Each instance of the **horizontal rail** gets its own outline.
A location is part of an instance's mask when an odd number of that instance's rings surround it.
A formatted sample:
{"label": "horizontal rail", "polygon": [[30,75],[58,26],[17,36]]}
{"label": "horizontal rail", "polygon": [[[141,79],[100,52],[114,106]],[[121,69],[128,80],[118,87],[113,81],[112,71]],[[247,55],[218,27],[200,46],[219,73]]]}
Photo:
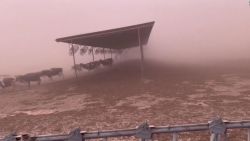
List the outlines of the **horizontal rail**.
{"label": "horizontal rail", "polygon": [[[156,126],[150,126],[151,131],[152,129],[152,134],[163,133],[170,133],[183,132],[202,131],[209,130],[209,125],[208,123],[204,123],[202,124],[191,124],[172,126],[160,126],[154,127]],[[109,137],[128,136],[135,136],[136,134],[137,128],[133,128],[135,129],[116,130],[104,131],[86,132],[82,132],[83,137],[86,139],[102,138]],[[244,128],[250,128],[250,121],[240,121],[238,122],[225,122],[226,126],[227,129]]]}
{"label": "horizontal rail", "polygon": [[[210,130],[210,123],[203,123],[201,124],[188,124],[184,125],[166,126],[148,126],[148,130],[151,134],[166,133],[177,133],[188,132],[203,131]],[[140,131],[138,126],[137,128],[125,129],[116,130],[98,131],[94,131],[90,132],[82,131],[80,133],[84,141],[86,139],[107,138],[112,137],[133,136],[137,136]],[[30,138],[36,141],[65,141],[69,139],[70,135],[71,134],[65,134],[63,135],[49,135],[31,136]],[[235,121],[233,122],[223,121],[224,124],[226,129],[245,128],[246,128],[250,129],[250,121]],[[13,136],[16,140],[20,140],[21,139],[23,135],[18,135],[20,136]],[[0,141],[6,141],[6,139],[0,139]]]}

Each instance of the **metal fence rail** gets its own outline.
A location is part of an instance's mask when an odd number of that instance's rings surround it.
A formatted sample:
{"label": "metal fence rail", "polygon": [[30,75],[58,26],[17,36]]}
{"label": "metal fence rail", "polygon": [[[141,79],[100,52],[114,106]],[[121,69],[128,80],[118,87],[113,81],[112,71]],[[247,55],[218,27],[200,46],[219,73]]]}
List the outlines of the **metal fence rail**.
{"label": "metal fence rail", "polygon": [[51,135],[35,136],[31,136],[27,134],[17,136],[12,134],[8,136],[7,135],[4,139],[0,139],[0,141],[21,141],[19,140],[26,141],[84,141],[88,139],[95,139],[102,138],[106,140],[109,138],[115,137],[134,136],[142,140],[143,141],[147,140],[151,140],[153,134],[166,133],[172,134],[173,138],[172,137],[172,141],[178,141],[178,134],[185,132],[206,131],[210,131],[210,141],[227,141],[227,129],[234,129],[238,128],[241,129],[243,128],[248,129],[247,136],[248,141],[250,141],[250,121],[235,121],[233,122],[225,121],[220,118],[217,118],[207,123],[197,124],[192,124],[172,126],[151,126],[146,122],[135,128],[129,129],[114,130],[104,131],[98,131],[90,132],[80,131],[80,129],[76,129],[69,133],[70,134],[60,135]]}

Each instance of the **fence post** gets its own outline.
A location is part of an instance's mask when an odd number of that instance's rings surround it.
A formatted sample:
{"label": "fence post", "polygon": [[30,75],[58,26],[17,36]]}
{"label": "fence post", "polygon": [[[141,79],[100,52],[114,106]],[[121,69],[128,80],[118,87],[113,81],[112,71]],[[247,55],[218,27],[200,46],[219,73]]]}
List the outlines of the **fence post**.
{"label": "fence post", "polygon": [[210,141],[219,141],[219,137],[218,134],[216,134],[212,133],[210,137]]}
{"label": "fence post", "polygon": [[84,141],[84,137],[83,139],[80,128],[78,128],[74,130],[69,133],[69,136],[67,141]]}
{"label": "fence post", "polygon": [[209,129],[211,134],[210,139],[210,141],[227,141],[226,128],[226,126],[224,122],[220,117],[216,117],[215,119],[210,122],[209,123]]}
{"label": "fence post", "polygon": [[140,140],[143,141],[151,140],[152,136],[152,132],[150,127],[148,123],[146,122],[144,122],[144,123],[137,127],[136,135],[135,136],[142,139]]}
{"label": "fence post", "polygon": [[10,134],[3,139],[3,141],[16,141],[16,137],[15,139],[16,133],[12,133]]}
{"label": "fence post", "polygon": [[247,129],[248,140],[246,141],[250,141],[250,128]]}
{"label": "fence post", "polygon": [[173,141],[178,141],[178,134],[177,133],[173,133]]}

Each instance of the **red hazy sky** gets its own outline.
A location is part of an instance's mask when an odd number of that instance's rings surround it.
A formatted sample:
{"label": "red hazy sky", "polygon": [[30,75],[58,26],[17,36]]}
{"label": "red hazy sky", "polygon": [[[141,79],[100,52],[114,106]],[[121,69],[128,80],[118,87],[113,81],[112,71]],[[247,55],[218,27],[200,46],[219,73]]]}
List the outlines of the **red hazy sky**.
{"label": "red hazy sky", "polygon": [[[54,42],[56,38],[66,36],[91,32],[152,21],[156,22],[148,45],[146,51],[154,52],[150,55],[160,56],[164,59],[175,60],[188,60],[192,61],[199,60],[215,60],[217,59],[249,57],[250,47],[250,8],[247,0],[153,0],[93,0],[0,0],[0,16],[1,20],[0,25],[0,74],[17,74],[35,71],[52,67],[70,67],[72,64],[72,59],[68,54],[68,45]],[[84,58],[80,58],[76,61],[84,60]]]}

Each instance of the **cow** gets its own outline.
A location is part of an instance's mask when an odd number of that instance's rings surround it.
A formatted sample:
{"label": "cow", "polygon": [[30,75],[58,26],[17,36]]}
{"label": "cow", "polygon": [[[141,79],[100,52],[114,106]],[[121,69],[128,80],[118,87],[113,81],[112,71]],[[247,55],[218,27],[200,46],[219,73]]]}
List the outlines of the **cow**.
{"label": "cow", "polygon": [[2,81],[0,81],[0,87],[5,88],[5,87]]}
{"label": "cow", "polygon": [[100,64],[100,61],[96,61],[92,62],[86,64],[82,64],[81,62],[80,66],[83,68],[88,70],[89,71],[95,69],[100,66],[101,62]]}
{"label": "cow", "polygon": [[52,77],[57,75],[60,76],[62,75],[63,77],[63,69],[61,68],[52,68],[48,70],[44,70],[40,72],[40,75],[41,77],[46,76],[52,80]]}
{"label": "cow", "polygon": [[6,78],[2,78],[2,80],[0,81],[0,85],[3,89],[4,88],[12,86],[15,80],[14,78],[10,77],[4,77]]}
{"label": "cow", "polygon": [[84,64],[80,63],[81,68],[85,69],[89,71],[92,69],[88,63],[86,64]]}
{"label": "cow", "polygon": [[104,66],[112,66],[113,62],[113,59],[111,58],[107,58],[109,59],[101,60],[100,63]]}
{"label": "cow", "polygon": [[64,68],[51,68],[50,71],[51,71],[51,75],[54,76],[56,75],[61,76],[64,78],[63,69]]}
{"label": "cow", "polygon": [[41,84],[41,80],[40,76],[41,78],[41,73],[39,72],[35,73],[30,73],[23,75],[18,76],[16,77],[16,81],[22,82],[23,83],[27,83],[29,88],[30,88],[30,85],[32,81],[38,82],[38,86],[39,85]]}
{"label": "cow", "polygon": [[4,87],[8,87],[12,86],[15,80],[15,79],[11,77],[6,77],[8,78],[3,78],[3,81],[2,79],[4,86]]}
{"label": "cow", "polygon": [[72,69],[77,71],[78,72],[82,71],[82,67],[80,67],[84,64],[77,64],[73,66],[72,65]]}
{"label": "cow", "polygon": [[40,73],[41,78],[42,77],[45,76],[51,79],[52,81],[52,75],[51,70],[42,70]]}

